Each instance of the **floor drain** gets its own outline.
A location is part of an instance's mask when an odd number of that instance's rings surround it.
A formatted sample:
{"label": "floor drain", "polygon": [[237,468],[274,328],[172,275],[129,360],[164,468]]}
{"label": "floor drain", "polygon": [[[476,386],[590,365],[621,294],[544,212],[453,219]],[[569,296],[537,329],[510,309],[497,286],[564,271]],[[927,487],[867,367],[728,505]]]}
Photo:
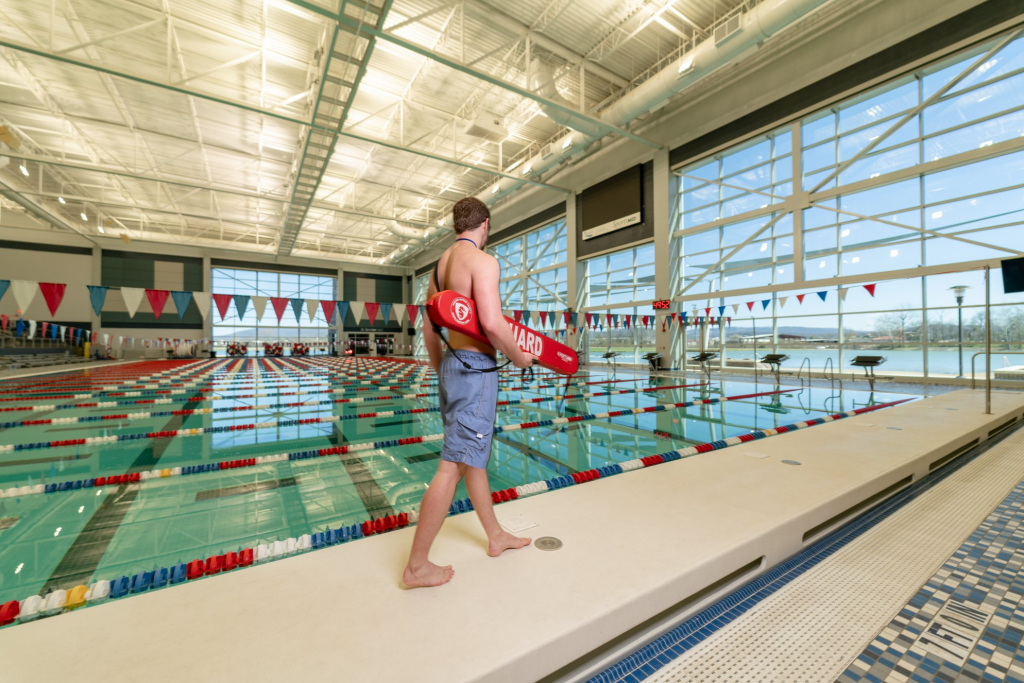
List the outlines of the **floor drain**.
{"label": "floor drain", "polygon": [[541,550],[550,551],[557,550],[562,547],[562,543],[559,539],[552,537],[540,537],[535,542],[535,546]]}
{"label": "floor drain", "polygon": [[801,462],[793,460],[783,460],[781,461],[783,464],[792,465],[801,465]]}

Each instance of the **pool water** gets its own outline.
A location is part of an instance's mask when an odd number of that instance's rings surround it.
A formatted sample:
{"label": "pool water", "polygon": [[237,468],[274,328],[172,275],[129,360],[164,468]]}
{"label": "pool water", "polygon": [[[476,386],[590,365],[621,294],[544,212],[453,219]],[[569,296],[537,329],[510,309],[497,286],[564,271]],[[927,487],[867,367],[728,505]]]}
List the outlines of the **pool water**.
{"label": "pool water", "polygon": [[[358,449],[357,444],[442,434],[433,371],[423,362],[321,357],[302,359],[264,359],[134,363],[0,382],[0,445],[23,445],[17,450],[0,450],[0,490],[199,465],[278,454],[311,452],[347,446],[351,452],[303,459],[286,459],[244,467],[32,495],[6,495],[0,499],[0,602],[194,560],[415,509],[436,469],[441,440]],[[737,401],[496,432],[488,468],[493,491],[900,398],[905,395],[784,387],[782,392]],[[703,399],[774,391],[773,384],[727,381],[701,385],[698,377],[650,379],[646,373],[584,371],[568,381],[547,374],[525,387],[518,373],[503,373],[499,401],[531,401],[498,407],[497,425],[511,425]],[[89,438],[108,437],[104,442],[27,449],[23,446]],[[113,419],[21,425],[27,421],[105,416]],[[199,429],[206,433],[153,438],[147,433]],[[427,411],[336,420],[331,418],[415,409]],[[574,395],[611,391],[626,393],[572,399]],[[456,499],[468,496],[461,484]]]}

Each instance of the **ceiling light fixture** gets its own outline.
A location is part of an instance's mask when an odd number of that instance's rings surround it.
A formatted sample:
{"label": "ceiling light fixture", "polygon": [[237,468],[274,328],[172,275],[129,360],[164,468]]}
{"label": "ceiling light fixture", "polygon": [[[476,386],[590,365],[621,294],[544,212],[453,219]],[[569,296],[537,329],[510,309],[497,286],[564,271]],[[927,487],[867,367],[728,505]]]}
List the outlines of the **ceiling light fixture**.
{"label": "ceiling light fixture", "polygon": [[58,197],[58,199],[59,203],[63,205],[66,204],[66,203],[63,197]]}
{"label": "ceiling light fixture", "polygon": [[561,146],[561,150],[567,150],[572,147],[573,142],[571,136],[566,137]]}
{"label": "ceiling light fixture", "polygon": [[25,176],[29,176],[29,173],[26,167],[22,164],[20,165],[19,166],[20,172]]}
{"label": "ceiling light fixture", "polygon": [[680,63],[678,69],[678,77],[689,73],[694,70],[694,61],[693,56],[686,56]]}
{"label": "ceiling light fixture", "polygon": [[86,213],[82,212],[81,214],[80,212],[81,220],[85,221],[88,220]]}
{"label": "ceiling light fixture", "polygon": [[99,225],[98,228],[100,234],[105,234],[105,231],[102,225]]}
{"label": "ceiling light fixture", "polygon": [[497,193],[498,192],[500,188],[500,184],[497,184],[492,187],[491,192],[492,195]]}

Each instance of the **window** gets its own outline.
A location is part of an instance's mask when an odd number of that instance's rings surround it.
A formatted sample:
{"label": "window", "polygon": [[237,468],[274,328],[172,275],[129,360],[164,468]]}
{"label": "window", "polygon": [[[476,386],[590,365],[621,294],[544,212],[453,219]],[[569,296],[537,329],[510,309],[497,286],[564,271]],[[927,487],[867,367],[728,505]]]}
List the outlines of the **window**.
{"label": "window", "polygon": [[[617,362],[634,363],[641,362],[640,355],[655,350],[655,327],[652,321],[648,328],[643,325],[644,315],[653,320],[654,311],[651,305],[655,297],[655,256],[653,243],[601,256],[584,261],[584,298],[581,309],[597,318],[599,329],[587,331],[590,361],[605,362],[603,355],[608,352],[618,352]],[[619,315],[619,327],[608,323],[607,314]],[[629,326],[625,324],[625,316],[629,316]]]}
{"label": "window", "polygon": [[[432,271],[431,271],[416,277],[414,281],[414,289],[413,302],[418,305],[426,305]],[[413,348],[414,355],[427,355],[421,329],[414,335]],[[417,320],[421,325],[423,321]],[[416,326],[410,325],[414,330]]]}
{"label": "window", "polygon": [[[709,334],[708,343],[721,349],[722,363],[749,366],[755,353],[775,351],[810,360],[813,368],[847,364],[858,354],[886,356],[885,372],[957,376],[961,372],[958,334],[965,338],[965,366],[985,328],[979,321],[984,297],[982,274],[968,265],[1024,253],[1024,151],[1016,144],[993,147],[1024,136],[1024,40],[1020,37],[993,53],[977,69],[970,66],[996,45],[996,40],[895,80],[764,135],[675,170],[673,234],[679,255],[675,266],[683,310],[726,307],[734,322]],[[993,336],[1007,353],[1023,349],[1024,297],[1002,295],[998,268],[993,271]],[[596,301],[613,303],[624,296],[609,277],[606,285],[590,289]],[[949,287],[961,284],[970,287],[961,312]],[[872,283],[882,281],[874,298],[856,283]],[[941,265],[943,271],[923,277],[914,270]],[[807,195],[793,198],[794,177]],[[841,298],[837,277],[850,278]],[[793,295],[807,292],[802,304]]]}
{"label": "window", "polygon": [[[228,341],[251,342],[250,353],[255,353],[257,347],[266,342],[329,341],[330,328],[323,315],[322,307],[317,306],[313,320],[309,318],[307,305],[303,305],[297,317],[291,304],[284,313],[279,324],[272,303],[268,303],[261,319],[257,319],[255,308],[250,301],[243,318],[239,318],[235,304],[231,305],[222,321],[216,310],[212,311],[214,345],[225,346]],[[212,291],[218,293],[298,299],[331,300],[336,299],[336,278],[301,274],[217,268],[212,269]]]}
{"label": "window", "polygon": [[499,283],[499,292],[504,310],[548,311],[557,313],[567,308],[567,233],[566,222],[564,218],[487,248],[488,252],[496,257],[501,268],[501,279]]}

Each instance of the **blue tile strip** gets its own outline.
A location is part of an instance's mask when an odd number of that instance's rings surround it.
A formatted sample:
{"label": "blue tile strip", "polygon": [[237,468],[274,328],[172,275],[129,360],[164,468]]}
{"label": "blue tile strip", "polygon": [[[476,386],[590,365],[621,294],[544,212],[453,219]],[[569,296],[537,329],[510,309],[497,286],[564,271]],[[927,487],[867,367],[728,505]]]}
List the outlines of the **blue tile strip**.
{"label": "blue tile strip", "polygon": [[[824,539],[816,543],[718,602],[713,604],[665,634],[590,679],[588,683],[642,682],[663,666],[685,653],[794,580],[930,489],[951,474],[981,455],[1007,435],[1017,430],[1010,430],[949,463],[931,475],[905,489]],[[937,669],[941,665],[925,660],[915,664],[917,681],[956,681],[960,673],[951,676],[947,669]],[[893,666],[882,674],[858,672],[859,678],[850,677],[838,679],[843,683],[866,681],[883,681],[890,670],[899,664],[903,670],[908,667],[893,656],[885,660]],[[986,525],[982,525],[952,558],[964,553],[973,558],[986,552],[979,542]],[[860,657],[869,657],[873,665],[890,647],[880,643],[872,646]],[[1024,676],[988,678],[983,670],[975,669],[976,676],[970,676],[964,680],[1024,681]],[[1024,481],[1007,500],[1019,492],[1018,513],[1024,520]],[[1020,579],[1014,574],[1012,591],[1019,596],[1024,594],[1024,575]],[[1021,622],[1013,626],[1017,645],[1024,634],[1024,613]],[[1008,656],[1024,669],[1024,654],[1018,656],[1015,650]],[[1011,634],[993,633],[992,638],[1008,638]],[[935,589],[924,586],[922,593],[932,593]],[[925,674],[934,665],[937,673]],[[992,515],[1000,515],[1001,505]],[[987,631],[982,646],[989,640]],[[1006,562],[999,560],[999,566],[1004,567]]]}

